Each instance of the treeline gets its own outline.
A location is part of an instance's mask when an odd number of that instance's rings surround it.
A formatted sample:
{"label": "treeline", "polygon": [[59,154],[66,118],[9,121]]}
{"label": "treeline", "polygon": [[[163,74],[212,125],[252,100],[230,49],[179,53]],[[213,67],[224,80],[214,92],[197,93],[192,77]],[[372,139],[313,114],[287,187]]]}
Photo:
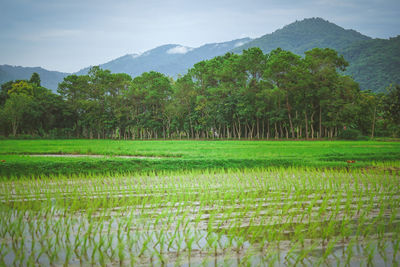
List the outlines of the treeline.
{"label": "treeline", "polygon": [[160,138],[171,139],[190,138],[221,139],[280,139],[284,138],[305,139],[368,136],[400,136],[400,86],[390,87],[388,94],[375,94],[368,91],[360,91],[358,84],[350,77],[341,74],[349,64],[333,50],[316,48],[306,52],[303,58],[288,51],[277,49],[266,55],[259,48],[249,48],[240,55],[230,53],[197,63],[183,76],[175,80],[157,72],[147,72],[133,79],[128,74],[115,74],[94,66],[87,75],[69,75],[58,86],[59,96],[40,86],[40,77],[35,73],[29,81],[14,81],[3,84],[0,92],[1,134],[5,136],[23,134],[46,137],[77,138],[156,139]]}

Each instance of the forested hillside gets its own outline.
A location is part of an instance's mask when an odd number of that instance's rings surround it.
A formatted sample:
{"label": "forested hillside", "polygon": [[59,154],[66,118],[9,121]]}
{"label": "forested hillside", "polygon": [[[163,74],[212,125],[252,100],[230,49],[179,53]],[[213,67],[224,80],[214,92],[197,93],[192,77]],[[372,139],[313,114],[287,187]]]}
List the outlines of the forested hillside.
{"label": "forested hillside", "polygon": [[304,56],[304,52],[316,47],[323,48],[331,48],[337,50],[349,62],[349,66],[345,74],[350,75],[359,83],[362,90],[371,90],[375,92],[384,92],[386,87],[392,84],[399,83],[400,79],[400,42],[398,37],[387,40],[381,39],[372,39],[353,30],[346,30],[334,24],[319,18],[311,18],[296,22],[286,26],[281,29],[253,40],[232,51],[239,53],[244,49],[252,47],[260,47],[264,53],[268,53],[274,49],[279,47],[299,55]]}
{"label": "forested hillside", "polygon": [[372,39],[369,37],[361,34],[353,30],[346,30],[334,24],[320,18],[312,18],[292,23],[274,32],[255,39],[233,50],[233,52],[240,53],[243,49],[247,49],[251,47],[259,47],[265,54],[277,48],[288,50],[296,54],[301,55],[306,51],[317,47],[320,48],[331,48],[335,50],[342,50],[355,42]]}
{"label": "forested hillside", "polygon": [[339,52],[351,63],[345,73],[354,77],[355,80],[359,83],[361,88],[366,89],[370,89],[376,92],[386,92],[386,88],[391,84],[400,84],[400,36],[387,40],[383,39],[376,39],[355,43]]}

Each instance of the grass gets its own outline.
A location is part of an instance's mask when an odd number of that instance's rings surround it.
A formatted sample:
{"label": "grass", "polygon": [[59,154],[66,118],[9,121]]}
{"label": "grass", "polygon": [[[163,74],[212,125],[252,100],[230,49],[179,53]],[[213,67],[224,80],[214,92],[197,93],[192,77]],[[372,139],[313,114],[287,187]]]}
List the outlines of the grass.
{"label": "grass", "polygon": [[[204,141],[127,141],[105,140],[0,140],[0,176],[4,177],[34,175],[98,173],[151,172],[200,169],[238,169],[259,167],[278,166],[286,167],[293,166],[304,166],[320,168],[328,167],[333,168],[352,168],[372,166],[386,162],[394,162],[400,160],[400,142],[348,141]],[[41,157],[31,157],[30,154],[80,154],[105,155],[101,158]],[[115,155],[145,156],[150,158],[119,158]],[[355,163],[347,163],[347,161],[355,161]]]}

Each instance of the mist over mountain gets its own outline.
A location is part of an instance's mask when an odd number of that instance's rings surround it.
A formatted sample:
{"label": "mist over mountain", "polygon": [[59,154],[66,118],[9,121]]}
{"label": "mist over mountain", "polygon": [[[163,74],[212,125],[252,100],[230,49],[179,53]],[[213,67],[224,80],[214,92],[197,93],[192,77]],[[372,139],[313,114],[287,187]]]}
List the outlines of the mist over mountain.
{"label": "mist over mountain", "polygon": [[[272,33],[264,35],[256,39],[244,38],[226,42],[207,44],[197,48],[189,47],[179,44],[169,44],[157,47],[142,53],[125,55],[100,65],[104,69],[108,69],[114,73],[126,73],[134,77],[153,70],[175,78],[186,73],[195,63],[222,55],[228,52],[240,53],[245,49],[252,47],[259,47],[265,54],[279,47],[302,56],[305,51],[317,47],[324,48],[328,47],[337,50],[350,64],[346,73],[352,76],[360,85],[363,90],[370,89],[375,92],[382,91],[391,83],[400,83],[400,37],[388,39],[373,39],[354,30],[343,28],[335,24],[320,18],[310,18],[292,23]],[[37,72],[41,77],[43,86],[56,91],[58,85],[68,73],[50,71],[40,68],[33,68],[15,67],[7,65],[0,65],[0,83],[18,79],[29,79],[33,72]],[[90,66],[74,73],[80,75],[87,74]]]}

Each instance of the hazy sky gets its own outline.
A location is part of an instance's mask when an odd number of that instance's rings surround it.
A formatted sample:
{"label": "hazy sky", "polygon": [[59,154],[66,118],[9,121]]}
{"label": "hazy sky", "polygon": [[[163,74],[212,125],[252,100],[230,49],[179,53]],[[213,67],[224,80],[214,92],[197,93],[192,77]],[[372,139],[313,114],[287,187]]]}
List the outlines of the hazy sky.
{"label": "hazy sky", "polygon": [[400,0],[221,0],[203,0],[199,1],[183,0],[148,0],[144,1],[110,0],[0,0],[0,64],[28,66],[40,66],[50,70],[73,72],[90,65],[100,64],[129,53],[143,52],[160,45],[172,43],[195,47],[208,43],[227,41],[243,37],[259,37],[302,18],[321,17],[347,29],[354,29],[368,36],[379,38],[393,37],[400,34]]}

